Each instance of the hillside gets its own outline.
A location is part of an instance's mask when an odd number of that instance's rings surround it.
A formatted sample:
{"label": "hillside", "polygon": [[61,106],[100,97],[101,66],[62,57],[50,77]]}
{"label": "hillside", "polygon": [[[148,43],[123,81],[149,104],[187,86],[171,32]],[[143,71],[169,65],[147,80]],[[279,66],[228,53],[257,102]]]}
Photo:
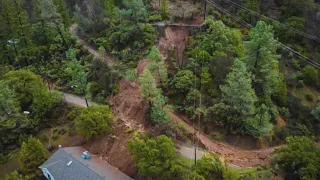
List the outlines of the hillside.
{"label": "hillside", "polygon": [[45,178],[46,174],[38,168],[61,147],[81,146],[91,153],[134,179],[198,179],[252,180],[257,179],[309,179],[320,179],[320,152],[318,140],[320,133],[320,83],[319,79],[320,59],[320,0],[217,0],[53,0],[5,0],[0,2],[0,170],[0,180],[20,179],[24,180]]}

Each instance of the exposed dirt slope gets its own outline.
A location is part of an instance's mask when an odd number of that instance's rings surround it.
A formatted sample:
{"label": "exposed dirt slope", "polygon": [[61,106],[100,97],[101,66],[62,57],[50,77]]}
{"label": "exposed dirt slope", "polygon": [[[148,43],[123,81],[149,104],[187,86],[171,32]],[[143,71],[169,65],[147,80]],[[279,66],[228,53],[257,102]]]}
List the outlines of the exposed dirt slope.
{"label": "exposed dirt slope", "polygon": [[176,57],[177,59],[178,64],[183,65],[185,64],[184,59],[184,52],[186,45],[188,41],[188,28],[186,27],[183,28],[179,27],[167,27],[165,30],[165,36],[160,39],[159,46],[160,51],[163,56],[167,59],[171,56]]}
{"label": "exposed dirt slope", "polygon": [[143,99],[140,94],[139,89],[139,85],[134,82],[130,82],[124,79],[119,82],[120,92],[109,100],[112,105],[113,111],[115,115],[115,119],[117,120],[116,125],[114,132],[115,137],[104,136],[94,140],[86,143],[84,147],[88,149],[91,153],[98,154],[102,158],[128,175],[131,176],[136,174],[137,170],[131,158],[130,154],[127,149],[127,145],[128,141],[133,135],[132,131],[135,130],[141,131],[145,131],[144,123],[145,123],[146,114],[148,109],[148,105]]}

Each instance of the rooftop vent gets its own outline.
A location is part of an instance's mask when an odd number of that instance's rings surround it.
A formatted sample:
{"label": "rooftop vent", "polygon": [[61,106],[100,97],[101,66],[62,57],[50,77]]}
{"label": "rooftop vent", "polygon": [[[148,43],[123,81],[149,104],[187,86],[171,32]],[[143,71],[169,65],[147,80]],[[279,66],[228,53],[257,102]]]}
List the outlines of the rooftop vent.
{"label": "rooftop vent", "polygon": [[66,165],[69,166],[72,164],[72,161],[71,161]]}
{"label": "rooftop vent", "polygon": [[86,152],[83,152],[81,156],[83,158],[81,159],[90,160],[91,158],[91,156],[89,152],[88,151],[84,151]]}

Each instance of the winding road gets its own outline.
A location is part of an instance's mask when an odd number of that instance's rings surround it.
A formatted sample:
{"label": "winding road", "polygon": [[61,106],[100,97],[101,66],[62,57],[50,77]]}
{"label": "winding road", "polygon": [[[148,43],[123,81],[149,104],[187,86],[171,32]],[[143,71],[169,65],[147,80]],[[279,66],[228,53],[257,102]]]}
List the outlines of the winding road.
{"label": "winding road", "polygon": [[[196,133],[196,137],[202,145],[203,144],[207,151],[199,149],[197,155],[198,158],[202,157],[203,154],[207,152],[213,152],[219,155],[220,159],[225,159],[228,164],[231,168],[242,168],[260,166],[269,164],[270,158],[275,149],[279,148],[280,146],[258,150],[246,150],[237,148],[228,144],[217,141],[212,139],[205,134],[201,133]],[[73,24],[70,28],[70,32],[77,38],[77,42],[81,44],[85,48],[95,57],[99,58],[105,61],[110,68],[116,64],[112,57],[108,56],[101,55],[98,51],[89,45],[78,36],[78,24]],[[84,98],[68,93],[64,93],[65,101],[70,104],[86,107],[86,104]],[[194,148],[183,145],[179,145],[178,152],[183,156],[189,159],[194,159]],[[173,113],[172,112],[171,116],[173,120],[183,125],[190,134],[194,134],[194,128],[189,124],[185,121]]]}

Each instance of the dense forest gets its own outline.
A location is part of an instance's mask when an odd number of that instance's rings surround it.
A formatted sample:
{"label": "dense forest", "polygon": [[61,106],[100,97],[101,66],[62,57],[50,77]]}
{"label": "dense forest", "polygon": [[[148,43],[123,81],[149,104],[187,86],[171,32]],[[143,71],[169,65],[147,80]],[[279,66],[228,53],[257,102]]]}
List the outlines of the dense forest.
{"label": "dense forest", "polygon": [[[312,0],[127,0],[1,0],[0,7],[0,179],[9,180],[13,179],[28,180],[41,176],[39,166],[61,146],[82,146],[107,159],[109,163],[135,179],[223,179],[227,180],[244,179],[288,179],[315,180],[320,178],[320,151],[318,142],[320,133],[320,0]],[[102,143],[108,145],[99,150]],[[113,148],[120,149],[116,153]]]}

